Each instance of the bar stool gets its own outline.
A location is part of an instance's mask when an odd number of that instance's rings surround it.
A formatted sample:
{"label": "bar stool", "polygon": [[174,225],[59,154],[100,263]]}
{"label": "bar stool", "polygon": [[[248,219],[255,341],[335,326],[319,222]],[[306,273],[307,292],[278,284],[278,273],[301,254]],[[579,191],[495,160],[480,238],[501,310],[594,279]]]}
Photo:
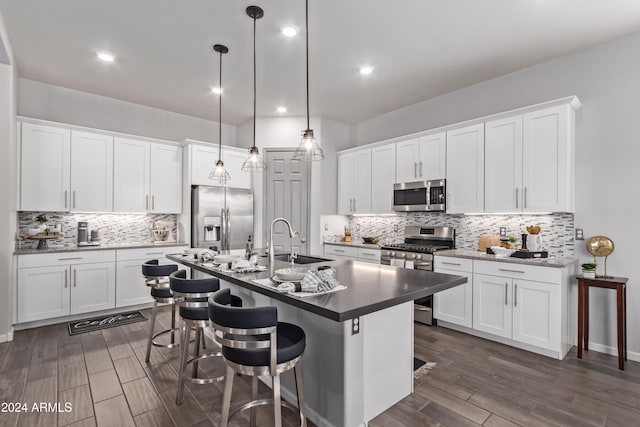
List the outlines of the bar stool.
{"label": "bar stool", "polygon": [[[304,329],[290,323],[278,322],[277,307],[238,308],[230,306],[231,300],[229,289],[220,289],[209,300],[209,314],[217,341],[222,345],[222,353],[227,367],[220,426],[226,427],[230,419],[241,411],[259,406],[272,404],[274,408],[274,421],[276,427],[281,427],[281,405],[298,412],[301,426],[307,426],[304,406],[301,363],[306,344]],[[229,416],[234,375],[236,372],[253,377],[252,386],[251,401],[241,406]],[[298,408],[281,399],[280,374],[294,368],[298,404]],[[273,397],[269,399],[257,399],[258,376],[271,376]],[[255,426],[255,410],[251,410],[250,425]]]}
{"label": "bar stool", "polygon": [[[145,361],[149,363],[152,344],[157,347],[172,348],[179,346],[181,344],[175,341],[175,331],[180,329],[175,326],[176,310],[175,300],[169,286],[169,275],[177,270],[178,266],[174,264],[166,264],[160,265],[158,259],[151,259],[142,264],[142,273],[145,279],[145,285],[151,288],[151,295],[154,300],[151,319],[151,325],[148,338]],[[171,304],[171,328],[154,333],[158,304]],[[155,340],[160,336],[168,333],[172,334],[170,343],[164,344]]]}
{"label": "bar stool", "polygon": [[[198,362],[203,359],[223,356],[219,350],[200,354],[200,345],[204,343],[204,327],[210,327],[207,306],[207,299],[212,293],[220,289],[219,284],[219,279],[213,277],[202,279],[186,279],[186,270],[178,270],[171,274],[169,278],[170,287],[179,308],[179,313],[183,323],[179,378],[176,399],[176,405],[180,405],[183,401],[184,385],[185,380],[198,384],[208,384],[223,381],[225,376],[202,378],[198,378]],[[189,342],[192,328],[196,333],[194,354],[189,358]],[[233,304],[240,307],[242,303],[240,298],[233,296]],[[186,374],[187,365],[192,363],[192,374],[189,378]]]}

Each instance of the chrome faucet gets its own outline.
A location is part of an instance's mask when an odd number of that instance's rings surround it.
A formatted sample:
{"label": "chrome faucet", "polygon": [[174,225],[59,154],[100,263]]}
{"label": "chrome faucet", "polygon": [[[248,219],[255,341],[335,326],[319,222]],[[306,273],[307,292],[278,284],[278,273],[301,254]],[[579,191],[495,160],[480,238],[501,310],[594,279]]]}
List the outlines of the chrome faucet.
{"label": "chrome faucet", "polygon": [[281,221],[285,223],[288,227],[289,233],[291,240],[291,246],[290,262],[293,264],[297,256],[294,252],[294,248],[293,244],[294,236],[299,233],[296,231],[294,231],[290,223],[287,219],[281,217],[273,220],[271,224],[269,238],[269,244],[268,248],[269,254],[269,265],[272,266],[275,260],[274,255],[273,238],[273,234],[274,226],[277,222]]}

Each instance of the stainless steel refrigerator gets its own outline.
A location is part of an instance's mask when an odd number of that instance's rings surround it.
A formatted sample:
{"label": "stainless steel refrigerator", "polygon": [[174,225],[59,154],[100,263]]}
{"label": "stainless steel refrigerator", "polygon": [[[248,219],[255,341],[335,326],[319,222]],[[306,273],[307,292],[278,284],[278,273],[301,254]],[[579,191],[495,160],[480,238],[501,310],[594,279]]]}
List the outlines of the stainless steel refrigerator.
{"label": "stainless steel refrigerator", "polygon": [[220,187],[194,186],[192,190],[192,209],[191,236],[192,248],[206,248],[215,247],[220,251],[245,248],[248,238],[253,235],[253,194],[251,190]]}

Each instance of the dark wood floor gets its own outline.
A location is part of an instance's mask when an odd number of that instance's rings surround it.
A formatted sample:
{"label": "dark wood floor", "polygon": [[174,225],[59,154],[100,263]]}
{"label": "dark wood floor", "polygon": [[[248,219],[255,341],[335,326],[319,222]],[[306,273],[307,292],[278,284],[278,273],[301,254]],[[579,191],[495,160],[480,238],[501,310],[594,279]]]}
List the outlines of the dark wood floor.
{"label": "dark wood floor", "polygon": [[[625,372],[618,371],[615,357],[589,352],[583,360],[577,360],[574,351],[563,361],[557,361],[441,328],[416,325],[415,353],[418,358],[438,364],[415,383],[415,392],[371,422],[370,426],[510,426],[514,425],[533,426],[640,426],[640,363],[630,361]],[[0,403],[26,402],[30,410],[34,402],[72,404],[72,412],[0,412],[0,426],[211,426],[218,426],[223,384],[202,386],[188,385],[184,403],[179,407],[174,404],[177,379],[178,351],[154,348],[150,364],[143,363],[149,321],[70,337],[63,324],[16,332],[13,342],[0,344]],[[241,401],[249,396],[249,382],[241,378],[235,382],[234,401]],[[221,373],[219,361],[213,359],[201,364],[203,371],[213,375]],[[259,411],[258,426],[270,425],[269,410],[265,408]],[[158,320],[166,328],[169,318],[166,308]],[[288,413],[285,425],[295,425],[295,417]],[[248,419],[239,416],[237,425],[248,425]]]}

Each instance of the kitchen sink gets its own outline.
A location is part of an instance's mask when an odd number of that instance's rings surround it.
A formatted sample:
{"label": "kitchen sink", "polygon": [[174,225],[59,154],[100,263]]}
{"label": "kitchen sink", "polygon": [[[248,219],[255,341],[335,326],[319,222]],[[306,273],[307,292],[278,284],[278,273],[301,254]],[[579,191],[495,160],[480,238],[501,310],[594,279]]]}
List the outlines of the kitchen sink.
{"label": "kitchen sink", "polygon": [[[332,261],[332,260],[324,258],[315,257],[302,255],[298,255],[294,262],[296,264],[307,264],[323,262],[328,261]],[[273,256],[277,260],[281,261],[290,262],[290,254],[277,254]]]}

